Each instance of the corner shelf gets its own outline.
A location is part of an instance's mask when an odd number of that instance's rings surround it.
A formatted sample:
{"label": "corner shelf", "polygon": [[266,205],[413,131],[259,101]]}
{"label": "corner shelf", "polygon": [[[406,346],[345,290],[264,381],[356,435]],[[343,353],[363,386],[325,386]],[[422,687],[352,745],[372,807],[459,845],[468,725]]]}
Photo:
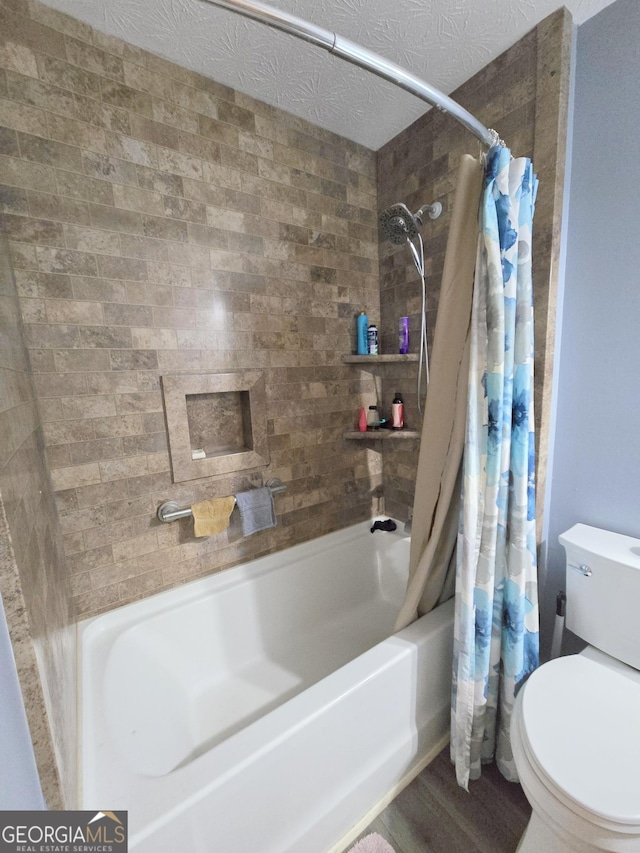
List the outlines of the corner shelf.
{"label": "corner shelf", "polygon": [[370,430],[363,432],[357,430],[347,431],[343,434],[344,439],[351,440],[381,440],[402,441],[420,439],[420,433],[415,430],[404,429],[400,430],[379,429],[377,430]]}
{"label": "corner shelf", "polygon": [[393,354],[371,355],[342,355],[342,362],[346,364],[367,364],[371,365],[382,364],[392,364],[417,362],[419,359],[419,354],[415,353],[410,353],[406,354]]}

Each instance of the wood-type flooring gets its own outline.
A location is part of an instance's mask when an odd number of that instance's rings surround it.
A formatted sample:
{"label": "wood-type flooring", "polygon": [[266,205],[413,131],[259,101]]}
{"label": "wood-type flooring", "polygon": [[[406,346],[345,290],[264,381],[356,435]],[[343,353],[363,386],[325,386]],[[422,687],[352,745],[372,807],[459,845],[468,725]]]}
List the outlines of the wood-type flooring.
{"label": "wood-type flooring", "polygon": [[494,765],[483,766],[481,778],[469,783],[469,794],[458,786],[447,746],[396,798],[367,828],[358,838],[375,831],[385,838],[397,853],[514,853],[532,811],[519,784],[506,781]]}

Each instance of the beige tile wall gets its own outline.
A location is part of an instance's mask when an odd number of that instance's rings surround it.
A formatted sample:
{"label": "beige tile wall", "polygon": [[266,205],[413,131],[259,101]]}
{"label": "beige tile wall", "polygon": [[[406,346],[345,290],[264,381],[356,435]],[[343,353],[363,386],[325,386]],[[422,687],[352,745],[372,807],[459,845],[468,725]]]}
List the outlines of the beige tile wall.
{"label": "beige tile wall", "polygon": [[[571,45],[571,17],[565,8],[553,14],[451,95],[486,125],[497,130],[515,156],[531,157],[540,182],[534,222],[534,295],[536,310],[536,363],[535,396],[538,448],[538,516],[541,529],[550,409],[560,227],[566,146],[566,133]],[[459,160],[463,153],[479,154],[479,146],[467,131],[447,116],[433,109],[378,151],[378,189],[380,210],[396,202],[405,202],[413,212],[427,202],[441,201],[444,212],[438,220],[427,220],[422,230],[426,248],[427,320],[430,344],[435,324],[440,282]],[[408,249],[381,240],[379,248],[382,319],[382,344],[385,352],[397,352],[397,324],[399,316],[410,315],[410,350],[417,353],[419,345],[421,291],[419,280]],[[405,519],[412,508],[419,443],[403,443],[399,445],[384,445],[384,473],[386,512]],[[420,428],[416,394],[416,368],[387,368],[382,397],[388,408],[396,390],[401,390],[406,405],[408,426]]]}
{"label": "beige tile wall", "polygon": [[74,807],[76,775],[75,684],[75,630],[69,609],[70,593],[53,492],[47,468],[37,406],[24,339],[15,284],[10,268],[6,238],[0,233],[0,595],[6,614],[43,792],[50,808]]}
{"label": "beige tile wall", "polygon": [[[370,516],[381,481],[381,459],[376,453],[342,440],[342,431],[355,425],[359,404],[373,402],[372,381],[341,365],[340,355],[354,348],[355,314],[362,309],[379,318],[375,153],[50,10],[33,0],[0,3],[0,197],[23,314],[77,616],[94,614],[259,554],[286,546]],[[225,371],[259,367],[266,379],[270,466],[237,475],[172,484],[159,376],[188,371]],[[244,541],[236,531],[195,542],[188,521],[161,526],[155,519],[156,505],[169,498],[185,504],[254,486],[271,476],[280,476],[289,489],[275,500],[279,527]]]}

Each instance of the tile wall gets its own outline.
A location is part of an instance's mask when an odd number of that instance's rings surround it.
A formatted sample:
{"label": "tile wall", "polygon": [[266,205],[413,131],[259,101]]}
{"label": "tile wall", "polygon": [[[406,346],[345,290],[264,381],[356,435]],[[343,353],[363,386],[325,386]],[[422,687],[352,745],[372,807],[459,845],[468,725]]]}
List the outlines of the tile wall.
{"label": "tile wall", "polygon": [[[355,348],[355,314],[362,309],[379,318],[375,153],[84,25],[34,1],[0,4],[0,194],[44,428],[47,455],[57,496],[76,616],[92,615],[267,551],[279,549],[367,517],[377,508],[382,465],[379,455],[342,439],[343,430],[355,426],[359,404],[374,402],[373,383],[340,363],[341,355]],[[173,485],[159,377],[172,372],[218,372],[259,367],[266,379],[270,465],[239,474]],[[278,528],[243,541],[234,533],[196,542],[189,521],[162,525],[154,519],[157,506],[169,498],[184,505],[258,485],[276,475],[286,483],[287,493],[277,498]]]}
{"label": "tile wall", "polygon": [[54,497],[46,462],[37,404],[26,351],[15,284],[9,264],[7,240],[0,234],[0,445],[0,596],[5,609],[43,791],[50,808],[73,807],[76,775],[75,688],[75,630],[69,608],[70,594]]}

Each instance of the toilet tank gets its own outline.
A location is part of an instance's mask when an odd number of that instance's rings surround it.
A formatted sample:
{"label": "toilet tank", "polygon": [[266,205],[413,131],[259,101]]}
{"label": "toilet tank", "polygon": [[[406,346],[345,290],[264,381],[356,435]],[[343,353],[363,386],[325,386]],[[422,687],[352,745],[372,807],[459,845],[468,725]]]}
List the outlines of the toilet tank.
{"label": "toilet tank", "polygon": [[566,552],[566,627],[591,645],[635,668],[640,670],[640,539],[619,534],[582,524],[577,524],[558,537]]}

